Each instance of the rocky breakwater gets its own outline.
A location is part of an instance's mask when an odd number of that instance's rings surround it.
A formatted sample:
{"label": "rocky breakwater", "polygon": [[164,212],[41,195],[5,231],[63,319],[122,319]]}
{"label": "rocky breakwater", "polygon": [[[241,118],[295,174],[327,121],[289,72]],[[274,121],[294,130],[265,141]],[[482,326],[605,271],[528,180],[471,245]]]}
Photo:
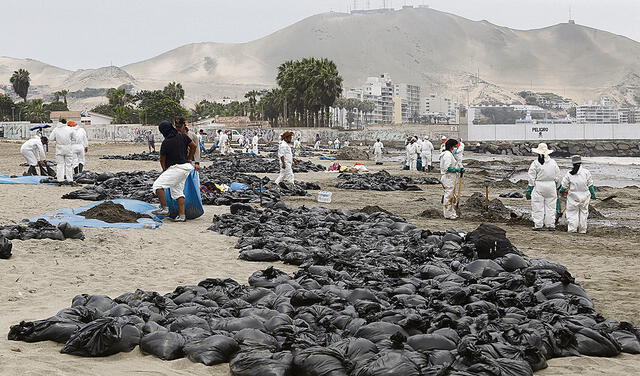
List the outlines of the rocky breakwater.
{"label": "rocky breakwater", "polygon": [[[608,156],[627,157],[640,157],[640,140],[596,140],[592,141],[548,141],[549,148],[555,151],[553,156],[564,157],[569,157],[572,155],[578,155],[590,157]],[[478,153],[526,156],[531,155],[531,149],[537,146],[539,142],[483,142],[479,143],[471,143],[465,149]]]}

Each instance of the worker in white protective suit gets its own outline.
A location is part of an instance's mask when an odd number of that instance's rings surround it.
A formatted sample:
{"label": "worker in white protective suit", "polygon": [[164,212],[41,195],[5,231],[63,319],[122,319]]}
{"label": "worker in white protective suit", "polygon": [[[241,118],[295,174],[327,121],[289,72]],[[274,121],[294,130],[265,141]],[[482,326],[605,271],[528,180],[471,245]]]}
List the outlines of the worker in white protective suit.
{"label": "worker in white protective suit", "polygon": [[433,169],[432,162],[432,154],[434,150],[434,146],[433,145],[428,138],[425,137],[422,141],[421,146],[421,156],[423,171],[430,171]]}
{"label": "worker in white protective suit", "polygon": [[32,138],[26,141],[20,148],[21,155],[25,158],[29,167],[26,175],[33,176],[37,175],[36,167],[39,167],[41,177],[42,176],[47,176],[46,169],[46,157],[44,147],[49,140],[45,137],[35,134]]}
{"label": "worker in white protective suit", "polygon": [[257,133],[253,135],[252,142],[252,152],[257,155],[259,154],[258,146],[259,142],[259,137]]}
{"label": "worker in white protective suit", "polygon": [[319,150],[320,148],[320,146],[321,138],[319,134],[316,134],[314,148],[314,150]]}
{"label": "worker in white protective suit", "polygon": [[340,142],[339,138],[336,138],[334,141],[334,145],[335,149],[340,149]]}
{"label": "worker in white protective suit", "polygon": [[445,151],[440,156],[440,166],[441,178],[440,180],[444,189],[443,202],[443,214],[445,219],[457,219],[456,206],[458,198],[455,195],[455,188],[459,175],[464,173],[464,168],[460,167],[457,167],[457,162],[454,155],[456,151],[457,141],[454,139],[450,139],[445,144]]}
{"label": "worker in white protective suit", "polygon": [[417,171],[417,159],[420,152],[419,147],[417,143],[417,139],[414,137],[411,138],[406,146],[406,150],[407,164],[410,171]]}
{"label": "worker in white protective suit", "polygon": [[73,164],[74,156],[72,148],[75,141],[75,130],[71,127],[67,125],[67,121],[65,119],[61,119],[50,135],[48,140],[57,142],[56,143],[57,182],[61,182],[65,181],[69,182],[73,182]]}
{"label": "worker in white protective suit", "polygon": [[596,191],[590,171],[581,166],[581,156],[575,155],[572,158],[573,169],[564,176],[561,183],[560,194],[567,197],[566,211],[565,211],[568,227],[568,232],[579,232],[583,234],[587,233],[587,222],[590,200],[596,200]]}
{"label": "worker in white protective suit", "polygon": [[373,149],[375,164],[378,165],[382,165],[382,155],[384,151],[384,146],[379,137],[375,143],[374,142]]}
{"label": "worker in white protective suit", "polygon": [[293,132],[286,132],[281,135],[281,139],[278,150],[277,154],[280,166],[280,173],[275,182],[278,185],[282,188],[287,188],[285,182],[290,183],[292,186],[294,183],[294,176],[292,167],[293,165],[293,155],[292,150],[290,145],[292,142]]}
{"label": "worker in white protective suit", "polygon": [[219,142],[220,151],[221,155],[225,155],[228,153],[229,141],[229,137],[227,133],[227,131],[223,131],[220,135]]}
{"label": "worker in white protective suit", "polygon": [[448,140],[446,136],[442,136],[441,138],[441,142],[440,151],[442,154],[446,150],[445,146],[447,141]]}
{"label": "worker in white protective suit", "polygon": [[300,155],[301,151],[301,140],[300,136],[297,136],[293,144],[293,155],[296,156]]}
{"label": "worker in white protective suit", "polygon": [[81,173],[86,163],[85,160],[85,153],[88,152],[88,145],[89,147],[88,138],[85,129],[75,123],[76,122],[69,121],[67,124],[74,129],[75,135],[75,141],[72,147],[73,155],[73,166],[74,174]]}
{"label": "worker in white protective suit", "polygon": [[459,164],[459,166],[462,166],[463,165],[463,161],[465,145],[462,140],[461,138],[457,138],[458,143],[457,150],[455,157]]}
{"label": "worker in white protective suit", "polygon": [[534,223],[533,231],[541,231],[545,228],[550,231],[555,231],[557,193],[560,177],[560,171],[556,162],[548,156],[554,151],[549,149],[546,143],[540,143],[537,148],[532,149],[532,152],[538,154],[538,158],[532,162],[528,172],[529,181],[526,193],[527,200],[531,200],[532,210],[532,219]]}

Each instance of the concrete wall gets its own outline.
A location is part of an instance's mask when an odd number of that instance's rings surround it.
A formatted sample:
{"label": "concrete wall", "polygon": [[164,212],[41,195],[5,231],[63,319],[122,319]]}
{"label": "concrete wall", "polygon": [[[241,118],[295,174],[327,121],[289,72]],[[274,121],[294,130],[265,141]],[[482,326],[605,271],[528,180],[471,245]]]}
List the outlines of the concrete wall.
{"label": "concrete wall", "polygon": [[464,138],[471,141],[535,141],[558,140],[595,140],[640,139],[640,124],[526,124],[504,125],[480,125],[468,124]]}
{"label": "concrete wall", "polygon": [[[437,140],[443,135],[450,137],[458,137],[458,125],[388,125],[384,126],[367,126],[364,130],[350,131],[344,131],[331,128],[236,128],[229,127],[224,129],[235,129],[247,137],[251,137],[257,132],[263,142],[277,141],[283,132],[289,130],[301,135],[304,143],[314,143],[316,134],[320,134],[323,145],[327,145],[328,141],[339,137],[342,141],[347,140],[354,142],[373,143],[378,137],[383,141],[394,141],[403,142],[410,135],[426,136],[433,140]],[[157,142],[163,139],[156,126],[145,126],[138,124],[130,124],[128,125],[93,125],[84,127],[90,141],[103,142],[143,142],[145,132],[152,131]],[[28,139],[32,133],[29,128],[34,125],[27,122],[4,123],[0,123],[0,136],[4,130],[4,138],[11,139]],[[212,140],[217,130],[222,129],[218,126],[202,126],[193,130],[203,129]],[[53,128],[45,129],[45,135],[49,134]]]}

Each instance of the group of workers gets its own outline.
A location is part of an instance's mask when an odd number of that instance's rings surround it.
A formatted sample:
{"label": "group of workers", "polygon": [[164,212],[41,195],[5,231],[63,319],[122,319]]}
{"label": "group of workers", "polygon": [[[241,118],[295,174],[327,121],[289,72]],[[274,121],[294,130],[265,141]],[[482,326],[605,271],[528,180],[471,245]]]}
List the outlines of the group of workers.
{"label": "group of workers", "polygon": [[55,153],[56,157],[57,169],[56,178],[58,182],[72,182],[74,175],[83,171],[85,164],[85,154],[88,150],[89,144],[87,135],[85,129],[81,126],[73,121],[68,121],[61,118],[47,139],[40,131],[36,133],[27,141],[22,145],[20,151],[22,155],[26,160],[29,167],[26,175],[37,175],[36,168],[38,166],[40,175],[45,176],[49,175],[47,172],[48,169],[44,147],[50,141],[56,141],[56,147]]}

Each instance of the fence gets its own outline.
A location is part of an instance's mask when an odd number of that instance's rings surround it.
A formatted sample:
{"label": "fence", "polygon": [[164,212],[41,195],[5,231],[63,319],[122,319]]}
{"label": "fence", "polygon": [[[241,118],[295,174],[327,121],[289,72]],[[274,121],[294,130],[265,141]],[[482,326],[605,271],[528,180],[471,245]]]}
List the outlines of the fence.
{"label": "fence", "polygon": [[640,124],[528,124],[500,125],[480,125],[468,124],[466,128],[466,136],[462,137],[471,141],[535,141],[558,140],[605,140],[628,139],[640,139]]}

